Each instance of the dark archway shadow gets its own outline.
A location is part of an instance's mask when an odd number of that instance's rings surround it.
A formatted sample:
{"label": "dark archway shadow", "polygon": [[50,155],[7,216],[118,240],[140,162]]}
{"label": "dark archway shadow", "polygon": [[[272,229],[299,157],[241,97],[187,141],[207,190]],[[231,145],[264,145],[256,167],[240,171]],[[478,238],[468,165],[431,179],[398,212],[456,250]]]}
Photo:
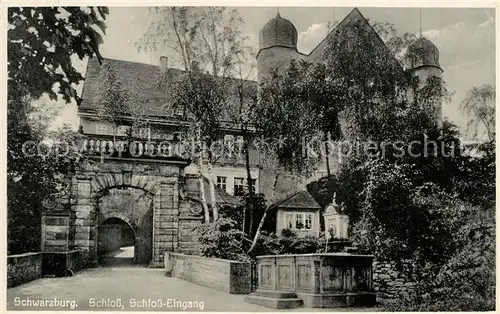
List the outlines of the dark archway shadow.
{"label": "dark archway shadow", "polygon": [[140,265],[149,266],[152,260],[153,246],[153,208],[152,203],[149,209],[139,222],[139,226],[136,235],[136,263]]}
{"label": "dark archway shadow", "polygon": [[133,265],[136,263],[137,241],[136,231],[126,222],[122,219],[113,217],[105,220],[98,228],[97,241],[98,262],[100,266],[122,266]]}

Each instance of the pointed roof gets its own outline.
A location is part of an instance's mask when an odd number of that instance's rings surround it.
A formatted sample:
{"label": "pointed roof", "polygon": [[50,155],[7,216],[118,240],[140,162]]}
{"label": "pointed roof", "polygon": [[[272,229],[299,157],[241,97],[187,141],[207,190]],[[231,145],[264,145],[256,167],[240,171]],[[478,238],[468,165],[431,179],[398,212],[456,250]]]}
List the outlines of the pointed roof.
{"label": "pointed roof", "polygon": [[366,18],[361,13],[358,8],[354,8],[335,28],[331,30],[328,34],[306,57],[309,61],[318,60],[323,60],[323,50],[326,48],[329,38],[332,38],[338,34],[338,30],[344,28],[350,23],[356,22],[360,22],[365,25],[368,31],[372,34],[374,39],[385,49],[387,53],[398,67],[402,70],[404,69],[401,65],[379,35],[373,28]]}
{"label": "pointed roof", "polygon": [[287,208],[308,209],[321,209],[321,207],[311,195],[308,191],[300,191],[289,196],[279,201],[272,205],[273,208]]}

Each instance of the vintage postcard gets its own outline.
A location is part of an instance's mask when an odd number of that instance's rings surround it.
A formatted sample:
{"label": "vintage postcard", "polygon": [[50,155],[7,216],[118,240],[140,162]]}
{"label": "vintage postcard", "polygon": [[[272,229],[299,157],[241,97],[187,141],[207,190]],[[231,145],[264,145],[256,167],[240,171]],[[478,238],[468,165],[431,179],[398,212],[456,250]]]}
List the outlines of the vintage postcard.
{"label": "vintage postcard", "polygon": [[2,4],[2,61],[7,64],[2,86],[6,105],[6,192],[5,303],[7,311],[225,311],[229,312],[290,311],[494,311],[496,302],[495,129],[495,10],[492,2],[473,3],[468,7],[360,6],[322,2],[319,6],[220,6],[159,6],[112,4],[81,6],[59,2],[54,6]]}

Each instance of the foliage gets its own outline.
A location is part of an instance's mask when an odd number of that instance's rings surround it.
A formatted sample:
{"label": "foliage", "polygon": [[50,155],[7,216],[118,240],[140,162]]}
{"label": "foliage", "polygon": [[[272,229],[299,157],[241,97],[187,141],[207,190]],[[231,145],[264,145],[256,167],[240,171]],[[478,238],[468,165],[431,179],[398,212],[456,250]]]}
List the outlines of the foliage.
{"label": "foliage", "polygon": [[289,172],[299,174],[307,174],[319,160],[313,156],[304,156],[303,147],[304,140],[308,140],[317,135],[318,131],[314,114],[317,110],[312,102],[302,101],[305,89],[300,87],[302,70],[310,65],[304,62],[298,63],[293,60],[290,64],[282,73],[274,71],[261,87],[259,103],[256,108],[255,118],[255,124],[258,135],[265,139],[271,139],[275,141],[266,147],[270,152],[276,156],[279,166]]}
{"label": "foliage", "polygon": [[233,207],[235,206],[224,205],[219,207],[219,213],[221,218],[226,218],[231,220],[235,222],[236,224],[236,228],[239,230],[243,230],[243,222],[244,206],[245,205],[241,204],[239,206]]}
{"label": "foliage", "polygon": [[482,130],[487,136],[489,141],[495,141],[495,103],[496,95],[494,86],[488,84],[486,85],[482,85],[478,87],[473,87],[467,94],[461,105],[463,111],[466,115],[468,119],[467,123],[468,131],[472,133],[472,138],[475,139],[478,137],[478,133]]}
{"label": "foliage", "polygon": [[[349,140],[370,141],[370,146],[353,147],[350,156],[342,162],[340,171],[332,180],[338,188],[338,199],[350,217],[352,234],[357,245],[374,253],[379,260],[400,261],[409,259],[416,262],[413,270],[418,276],[420,292],[403,298],[397,302],[405,310],[472,309],[484,309],[492,307],[494,293],[491,289],[494,285],[493,225],[484,218],[480,224],[477,219],[495,207],[494,142],[490,141],[479,148],[477,155],[462,154],[461,145],[456,127],[445,121],[442,125],[436,122],[436,111],[451,95],[441,77],[429,77],[426,82],[419,82],[389,57],[385,46],[376,41],[371,40],[370,29],[355,23],[348,27],[336,29],[337,35],[330,38],[326,66],[334,71],[344,88],[342,116],[347,118],[341,134]],[[398,61],[405,65],[414,57],[407,48],[417,39],[409,34],[397,39],[394,28],[381,24],[374,28],[382,34]],[[328,178],[307,186],[325,201],[329,198],[325,185]],[[481,97],[470,95],[472,106],[491,104],[491,97],[481,103]],[[469,238],[465,234],[476,234]]]}
{"label": "foliage", "polygon": [[[8,20],[9,28],[7,36],[8,54],[8,100],[7,146],[8,236],[8,250],[9,254],[40,250],[40,223],[43,199],[59,189],[64,180],[64,174],[80,160],[80,156],[73,150],[66,154],[67,145],[61,145],[62,151],[56,150],[58,146],[40,145],[40,153],[35,146],[44,140],[61,141],[71,145],[76,135],[68,130],[63,130],[52,134],[47,132],[47,125],[42,122],[49,118],[37,107],[32,103],[44,95],[55,101],[60,95],[67,103],[74,99],[79,100],[74,88],[84,77],[72,66],[71,57],[75,55],[81,59],[95,56],[101,60],[97,45],[102,41],[98,30],[104,32],[105,26],[103,20],[108,16],[108,9],[104,7],[9,7],[8,12]],[[32,114],[39,116],[40,120],[29,119]]]}
{"label": "foliage", "polygon": [[199,236],[199,242],[201,246],[201,254],[204,256],[232,260],[248,261],[249,259],[243,248],[243,240],[244,234],[239,227],[237,222],[229,218],[224,218],[223,217],[213,222],[203,224],[197,227],[196,231]]}
{"label": "foliage", "polygon": [[[104,20],[108,14],[108,9],[104,7],[9,7],[8,12],[8,81],[9,95],[12,88],[23,91],[23,94],[29,94],[34,100],[46,93],[52,99],[57,99],[60,95],[67,103],[72,99],[78,99],[74,85],[83,80],[82,75],[72,65],[71,56],[76,55],[80,58],[96,56],[99,60],[103,58],[99,55],[98,45],[102,42],[102,38],[98,30],[105,32]],[[58,85],[57,91],[52,89]]]}
{"label": "foliage", "polygon": [[463,213],[454,206],[453,197],[445,193],[437,186],[429,181],[420,185],[419,178],[422,174],[416,167],[406,164],[396,165],[383,160],[375,160],[365,164],[368,175],[367,182],[363,191],[363,200],[360,211],[362,216],[354,228],[360,231],[355,234],[355,241],[372,252],[381,260],[399,260],[412,259],[421,264],[429,261],[439,263],[447,259],[456,248],[456,243],[453,237],[454,230],[458,227],[455,222]]}
{"label": "foliage", "polygon": [[[41,229],[40,225],[43,200],[52,193],[57,192],[64,178],[61,174],[67,173],[68,167],[72,167],[80,160],[80,156],[72,150],[68,151],[68,147],[75,141],[76,134],[64,129],[57,132],[47,133],[47,128],[37,120],[29,120],[25,112],[17,109],[21,106],[27,108],[29,114],[38,109],[30,106],[31,99],[26,96],[15,96],[9,94],[7,132],[8,139],[7,148],[7,186],[8,254],[15,254],[40,250]],[[59,146],[57,142],[63,143]]]}
{"label": "foliage", "polygon": [[233,77],[242,61],[239,57],[247,53],[250,47],[245,44],[248,38],[242,35],[243,20],[236,10],[230,10],[225,7],[209,7],[156,7],[150,9],[150,14],[153,19],[144,35],[137,44],[139,50],[154,51],[162,51],[169,50],[173,52],[168,55],[175,58],[175,60],[183,65],[184,70],[191,71],[193,65],[199,64],[200,68],[207,70],[214,76],[223,77]]}
{"label": "foliage", "polygon": [[[221,122],[228,119],[228,113],[233,107],[228,105],[229,99],[235,92],[232,88],[228,88],[226,78],[238,77],[240,81],[238,87],[242,86],[242,65],[252,50],[244,43],[248,38],[242,35],[243,20],[236,10],[229,10],[224,7],[154,7],[150,12],[154,19],[143,36],[137,44],[139,50],[157,51],[163,47],[176,52],[172,55],[182,62],[185,73],[172,82],[170,75],[165,75],[161,80],[160,85],[167,87],[166,92],[172,93],[174,100],[172,104],[174,110],[182,109],[185,116],[192,120],[194,130],[190,131],[195,134],[198,141],[206,143],[206,155],[198,159],[201,175],[201,168],[204,158],[208,164],[208,175],[214,218],[218,220],[218,208],[215,198],[215,187],[212,169],[213,164],[218,158],[212,152],[212,144],[216,143],[223,135]],[[206,219],[208,219],[208,212],[205,197],[202,195]]]}
{"label": "foliage", "polygon": [[317,237],[313,236],[300,237],[294,232],[288,229],[283,229],[281,236],[278,236],[273,233],[269,234],[263,231],[257,241],[257,244],[255,248],[252,252],[252,256],[267,255],[292,254],[297,254],[320,253],[325,251],[326,240],[323,234]]}
{"label": "foliage", "polygon": [[495,309],[495,238],[494,209],[485,210],[475,207],[467,207],[467,214],[461,222],[461,226],[454,235],[459,247],[443,265],[428,265],[423,269],[424,276],[413,293],[405,295],[401,295],[399,299],[394,302],[383,307],[384,311],[490,311]]}
{"label": "foliage", "polygon": [[97,93],[93,101],[97,105],[98,109],[97,113],[101,116],[103,120],[109,121],[117,125],[121,122],[124,116],[132,114],[128,105],[129,97],[127,90],[122,87],[120,81],[117,80],[116,72],[110,63],[106,63],[101,70],[99,82],[102,82],[97,91]]}

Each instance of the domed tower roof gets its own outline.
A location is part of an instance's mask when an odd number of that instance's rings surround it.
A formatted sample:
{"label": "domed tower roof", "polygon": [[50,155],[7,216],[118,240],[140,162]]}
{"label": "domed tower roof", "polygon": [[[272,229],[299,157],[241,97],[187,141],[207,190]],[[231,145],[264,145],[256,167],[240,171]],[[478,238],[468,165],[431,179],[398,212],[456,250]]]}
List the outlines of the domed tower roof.
{"label": "domed tower roof", "polygon": [[277,16],[273,19],[267,22],[260,32],[259,40],[260,44],[260,49],[268,48],[274,46],[282,46],[297,49],[297,42],[298,34],[297,30],[293,24],[289,20],[282,18],[278,12]]}
{"label": "domed tower roof", "polygon": [[410,64],[413,69],[421,67],[435,67],[443,71],[439,63],[439,50],[431,41],[424,37],[419,37],[408,49],[408,53]]}

